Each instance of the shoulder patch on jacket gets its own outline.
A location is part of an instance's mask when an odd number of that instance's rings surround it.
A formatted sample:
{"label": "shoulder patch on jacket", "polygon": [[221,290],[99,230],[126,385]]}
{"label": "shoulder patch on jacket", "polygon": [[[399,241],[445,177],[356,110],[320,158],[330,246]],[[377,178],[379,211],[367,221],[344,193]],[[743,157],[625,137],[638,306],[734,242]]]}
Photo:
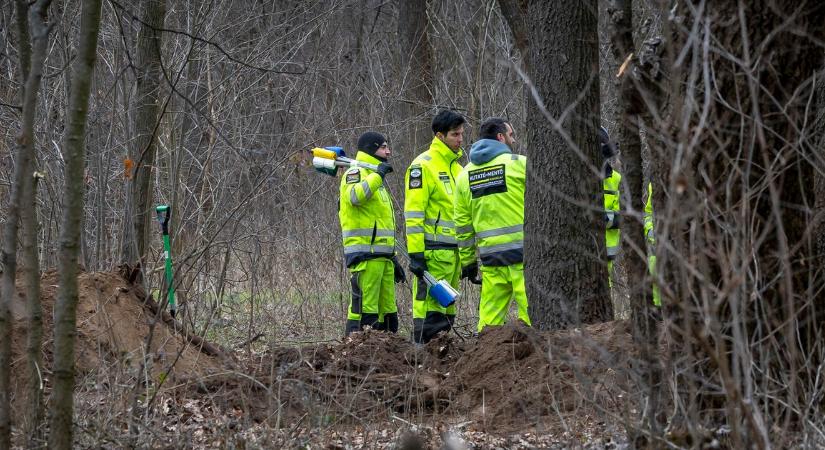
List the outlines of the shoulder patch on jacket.
{"label": "shoulder patch on jacket", "polygon": [[408,189],[420,189],[423,184],[423,176],[422,169],[420,165],[412,165],[409,170],[409,174]]}
{"label": "shoulder patch on jacket", "polygon": [[360,171],[356,169],[357,170],[351,170],[346,173],[346,183],[349,184],[354,184],[359,182],[361,178],[361,176]]}

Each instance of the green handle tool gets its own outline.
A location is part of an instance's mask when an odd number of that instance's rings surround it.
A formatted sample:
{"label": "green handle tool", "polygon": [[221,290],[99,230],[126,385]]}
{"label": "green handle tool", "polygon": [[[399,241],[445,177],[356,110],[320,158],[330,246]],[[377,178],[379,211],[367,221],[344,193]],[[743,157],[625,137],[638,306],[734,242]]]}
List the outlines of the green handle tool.
{"label": "green handle tool", "polygon": [[175,301],[175,293],[174,289],[171,250],[169,231],[169,223],[171,212],[171,207],[167,205],[159,205],[156,207],[157,219],[160,224],[162,233],[165,261],[165,270],[164,283],[168,293],[168,303],[171,316],[175,318],[177,307]]}

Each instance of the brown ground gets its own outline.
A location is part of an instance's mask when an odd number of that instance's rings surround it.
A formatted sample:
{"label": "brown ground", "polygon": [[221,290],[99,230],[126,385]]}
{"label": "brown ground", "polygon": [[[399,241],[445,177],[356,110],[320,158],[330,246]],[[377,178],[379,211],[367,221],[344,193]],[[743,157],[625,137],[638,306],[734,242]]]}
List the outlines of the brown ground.
{"label": "brown ground", "polygon": [[[137,371],[140,367],[150,329],[150,323],[156,319],[142,304],[136,295],[139,290],[129,284],[117,273],[82,273],[79,277],[79,296],[77,310],[76,370],[81,376],[113,362],[119,362],[126,371]],[[148,363],[152,379],[157,379],[160,373],[166,372],[169,380],[207,375],[221,370],[223,365],[219,358],[211,357],[201,352],[167,326],[162,324],[155,327]],[[28,326],[27,313],[18,284],[19,296],[12,310],[14,323],[12,344],[13,360],[12,369],[13,385],[17,385],[16,394],[24,391],[21,384],[28,371],[25,355]],[[41,285],[41,296],[44,326],[44,357],[46,364],[44,378],[48,386],[52,358],[53,340],[53,312],[57,291],[57,273],[50,270],[43,275]]]}
{"label": "brown ground", "polygon": [[[162,321],[156,325],[150,353],[150,383],[163,384],[153,417],[169,435],[162,445],[182,444],[180,430],[189,430],[188,438],[205,445],[228,446],[225,438],[213,440],[223,430],[247,442],[255,442],[255,433],[276,433],[268,442],[287,444],[319,442],[333,448],[353,446],[353,432],[367,445],[406,439],[404,430],[414,430],[423,437],[425,446],[448,441],[452,432],[471,440],[474,433],[486,437],[516,435],[528,446],[548,443],[546,436],[581,442],[604,438],[597,433],[616,433],[608,424],[612,417],[627,415],[630,361],[635,356],[627,322],[618,321],[552,333],[541,333],[520,323],[487,330],[477,338],[463,338],[455,334],[442,335],[419,349],[405,337],[372,331],[355,334],[342,342],[298,347],[271,347],[268,351],[238,360],[235,355],[209,356]],[[81,376],[99,371],[103,367],[121,367],[136,379],[154,315],[142,304],[143,292],[112,272],[81,274],[78,314],[77,370]],[[42,282],[46,340],[44,353],[48,368],[50,364],[52,314],[57,286],[56,273],[46,273]],[[14,374],[25,374],[25,307],[14,307]],[[504,441],[495,445],[516,448],[520,442]]]}

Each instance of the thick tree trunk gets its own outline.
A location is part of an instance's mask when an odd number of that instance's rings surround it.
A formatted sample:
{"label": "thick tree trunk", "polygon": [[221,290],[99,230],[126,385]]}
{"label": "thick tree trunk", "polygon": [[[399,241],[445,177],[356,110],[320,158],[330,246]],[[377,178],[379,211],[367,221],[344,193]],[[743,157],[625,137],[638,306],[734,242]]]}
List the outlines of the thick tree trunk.
{"label": "thick tree trunk", "polygon": [[72,449],[73,402],[76,325],[76,309],[78,298],[78,287],[77,282],[81,229],[84,206],[85,136],[90,92],[96,58],[102,0],[83,0],[78,53],[73,65],[71,90],[69,96],[67,119],[63,144],[66,157],[64,200],[64,210],[60,236],[59,259],[59,288],[54,313],[54,347],[53,384],[51,407],[49,447],[55,449]]}
{"label": "thick tree trunk", "polygon": [[545,116],[535,98],[531,99],[528,111],[528,147],[529,175],[525,203],[526,236],[525,241],[527,289],[533,323],[543,329],[610,320],[614,316],[607,286],[604,228],[600,213],[604,210],[600,173],[594,163],[601,159],[598,147],[599,103],[597,13],[596,0],[550,2],[532,1],[529,6],[531,67],[536,68],[531,75],[539,100],[543,102],[551,118]]}
{"label": "thick tree trunk", "polygon": [[139,264],[143,268],[149,231],[151,227],[152,213],[152,171],[154,167],[159,124],[161,67],[162,32],[156,31],[164,26],[166,7],[166,0],[143,0],[140,14],[142,22],[137,40],[136,67],[136,92],[132,119],[135,138],[129,152],[129,157],[134,163],[134,176],[130,185],[124,220],[123,262],[135,266]]}
{"label": "thick tree trunk", "polygon": [[[32,206],[24,203],[26,194],[33,195],[32,167],[35,157],[34,132],[35,112],[46,53],[48,34],[49,29],[46,23],[47,9],[51,1],[42,0],[29,7],[21,3],[17,3],[18,27],[22,43],[25,38],[25,11],[29,8],[29,20],[32,26],[31,34],[33,44],[29,61],[21,60],[21,75],[26,74],[25,90],[23,94],[23,112],[21,133],[18,139],[17,162],[6,224],[4,231],[2,257],[4,270],[2,281],[2,301],[0,305],[0,363],[0,448],[10,447],[11,417],[10,392],[11,347],[12,327],[11,306],[15,298],[15,278],[17,270],[17,243],[19,222],[21,217],[21,209]],[[31,278],[26,276],[24,284],[31,284]],[[22,50],[21,57],[28,51]],[[39,292],[39,279],[36,285]],[[35,269],[28,266],[27,270]],[[25,296],[30,297],[28,291]]]}
{"label": "thick tree trunk", "polygon": [[428,36],[427,0],[400,0],[398,4],[398,36],[400,40],[401,60],[402,61],[400,75],[403,82],[401,93],[402,99],[399,105],[400,118],[403,122],[403,136],[400,137],[399,154],[398,160],[410,160],[426,148],[432,139],[430,124],[433,100],[432,94],[433,84],[432,70],[433,66],[433,55]]}

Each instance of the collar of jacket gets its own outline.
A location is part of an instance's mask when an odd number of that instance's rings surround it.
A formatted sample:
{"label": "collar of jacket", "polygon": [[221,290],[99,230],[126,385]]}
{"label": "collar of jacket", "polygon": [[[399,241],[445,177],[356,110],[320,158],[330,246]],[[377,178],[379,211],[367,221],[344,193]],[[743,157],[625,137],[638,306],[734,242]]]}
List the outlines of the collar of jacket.
{"label": "collar of jacket", "polygon": [[429,150],[434,153],[447,162],[451,162],[461,157],[463,153],[462,149],[459,149],[458,152],[454,152],[443,142],[438,138],[434,137],[431,143]]}
{"label": "collar of jacket", "polygon": [[356,160],[359,161],[377,165],[381,163],[381,161],[373,156],[365,152],[359,150],[356,155]]}

